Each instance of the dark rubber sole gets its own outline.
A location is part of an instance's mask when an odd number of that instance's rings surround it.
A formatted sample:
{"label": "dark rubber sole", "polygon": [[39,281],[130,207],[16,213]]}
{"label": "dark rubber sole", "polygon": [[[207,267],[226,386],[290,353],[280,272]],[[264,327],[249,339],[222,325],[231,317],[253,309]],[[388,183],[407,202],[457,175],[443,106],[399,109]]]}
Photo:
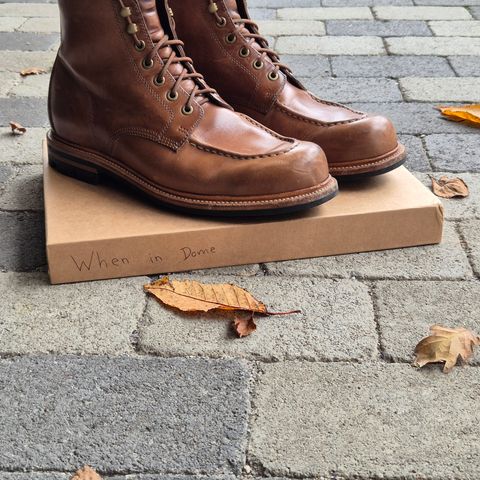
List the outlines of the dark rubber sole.
{"label": "dark rubber sole", "polygon": [[356,181],[369,178],[374,177],[385,174],[394,170],[400,167],[406,163],[406,157],[396,163],[377,171],[367,172],[359,174],[340,176],[336,177],[339,182]]}
{"label": "dark rubber sole", "polygon": [[178,205],[164,201],[150,194],[111,171],[57,149],[48,141],[49,165],[60,173],[84,182],[97,185],[103,183],[111,185],[136,195],[163,209],[192,216],[241,218],[272,217],[285,216],[302,212],[323,204],[334,198],[338,193],[338,185],[334,190],[315,200],[310,202],[282,207],[251,210],[228,210],[191,208]]}

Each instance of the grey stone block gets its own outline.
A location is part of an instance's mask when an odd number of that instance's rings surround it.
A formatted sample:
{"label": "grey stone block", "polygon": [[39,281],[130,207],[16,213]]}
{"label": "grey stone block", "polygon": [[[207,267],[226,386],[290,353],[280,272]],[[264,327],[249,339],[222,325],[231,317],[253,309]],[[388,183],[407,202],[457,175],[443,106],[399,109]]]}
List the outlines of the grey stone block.
{"label": "grey stone block", "polygon": [[374,363],[361,365],[287,362],[262,366],[258,384],[249,454],[270,475],[296,477],[399,478],[406,479],[429,478],[477,478],[480,474],[480,444],[477,437],[476,425],[480,420],[478,397],[480,390],[480,379],[477,368],[460,369],[448,376],[441,373],[438,368],[415,369],[408,365]]}
{"label": "grey stone block", "polygon": [[[460,230],[462,234],[463,238],[466,242],[468,254],[474,270],[477,276],[480,277],[480,220],[469,220],[471,221],[462,222],[460,225]],[[477,325],[477,329],[480,330],[480,326]]]}
{"label": "grey stone block", "polygon": [[395,56],[338,56],[331,59],[333,74],[340,77],[388,77],[395,78],[413,76],[422,77],[447,76],[455,74],[446,59],[441,57]]}
{"label": "grey stone block", "polygon": [[0,164],[0,198],[1,200],[1,195],[5,188],[7,182],[15,175],[15,171],[10,164]]}
{"label": "grey stone block", "polygon": [[432,34],[426,22],[422,21],[375,21],[369,20],[365,21],[345,20],[331,20],[326,22],[327,35],[373,36],[388,37],[403,36],[431,36]]}
{"label": "grey stone block", "polygon": [[271,263],[267,264],[267,268],[270,274],[278,276],[308,276],[342,278],[353,278],[374,279],[381,278],[404,279],[467,279],[473,276],[465,253],[462,248],[458,237],[451,224],[445,223],[444,238],[441,244],[429,246],[346,255]]}
{"label": "grey stone block", "polygon": [[[458,220],[474,218],[480,216],[480,175],[476,174],[439,172],[435,172],[431,174],[436,180],[445,175],[451,178],[457,177],[463,179],[468,186],[470,192],[469,196],[464,198],[440,199],[443,205],[445,218],[448,220]],[[425,174],[416,172],[415,176],[430,189],[432,184],[430,176]]]}
{"label": "grey stone block", "polygon": [[461,171],[480,172],[480,135],[476,132],[471,134],[453,134],[449,135],[445,134],[428,135],[425,139],[428,154],[435,170],[449,172],[447,171],[456,172]]}
{"label": "grey stone block", "polygon": [[282,55],[281,62],[289,66],[295,76],[302,77],[318,77],[316,76],[324,77],[331,76],[329,58],[322,56],[296,55]]}
{"label": "grey stone block", "polygon": [[351,78],[326,78],[317,77],[301,79],[303,83],[315,94],[324,99],[345,103],[350,102],[367,101],[373,98],[378,98],[388,102],[398,102],[402,100],[401,94],[397,84],[394,80],[375,78],[364,78],[360,80]]}
{"label": "grey stone block", "polygon": [[4,126],[8,126],[10,121],[20,122],[24,127],[47,127],[49,123],[47,109],[47,99],[42,97],[36,97],[32,98],[28,97],[18,97],[14,98],[0,98],[0,127]]}
{"label": "grey stone block", "polygon": [[50,50],[59,42],[59,33],[43,33],[21,32],[0,32],[0,42],[3,50],[41,51]]}
{"label": "grey stone block", "polygon": [[233,360],[136,358],[66,357],[45,356],[41,357],[20,357],[0,361],[0,420],[1,430],[0,469],[66,471],[87,464],[110,474],[127,472],[185,473],[223,474],[239,473],[243,462],[247,429],[249,372],[243,363]]}
{"label": "grey stone block", "polygon": [[41,165],[30,165],[17,168],[16,176],[6,184],[3,193],[0,192],[0,210],[21,210],[42,211],[44,206],[43,201],[43,178]]}
{"label": "grey stone block", "polygon": [[254,335],[243,339],[236,339],[231,327],[232,315],[186,315],[161,306],[153,299],[148,303],[146,317],[139,328],[139,347],[143,352],[169,356],[208,355],[217,357],[226,355],[271,361],[292,358],[303,358],[309,360],[362,360],[374,358],[377,353],[377,340],[371,302],[367,287],[356,281],[336,281],[307,278],[300,279],[263,277],[259,278],[218,277],[208,279],[209,283],[234,283],[249,290],[255,297],[266,303],[270,310],[280,312],[300,309],[302,313],[285,316],[257,317],[258,328]]}
{"label": "grey stone block", "polygon": [[9,127],[4,128],[0,128],[0,162],[22,164],[42,164],[42,142],[45,138],[48,129],[44,128],[28,128],[24,135],[11,135]]}
{"label": "grey stone block", "polygon": [[51,286],[45,273],[13,273],[0,273],[0,297],[3,303],[0,312],[0,353],[9,354],[48,353],[77,354],[120,354],[133,352],[131,337],[136,328],[145,306],[146,296],[143,290],[143,285],[148,282],[148,278],[138,278],[55,286]]}
{"label": "grey stone block", "polygon": [[413,171],[426,172],[432,170],[424,148],[423,143],[421,138],[410,135],[399,135],[399,141],[405,145],[407,149],[407,158],[406,165],[409,170]]}
{"label": "grey stone block", "polygon": [[45,249],[45,240],[44,217],[42,212],[10,212],[0,211],[0,232],[2,232],[2,240],[0,244],[0,270],[14,270],[18,271],[33,270],[45,266],[46,262]]}
{"label": "grey stone block", "polygon": [[377,317],[380,327],[381,343],[386,357],[394,361],[412,361],[414,357],[414,348],[421,339],[429,334],[430,326],[437,324],[452,328],[459,327],[468,328],[480,335],[480,320],[476,312],[480,311],[480,284],[474,280],[466,282],[378,282],[376,286],[377,308]]}
{"label": "grey stone block", "polygon": [[0,480],[68,480],[72,476],[65,473],[55,473],[33,472],[29,473],[17,472],[0,472]]}
{"label": "grey stone block", "polygon": [[438,133],[476,133],[476,128],[443,119],[435,107],[439,104],[419,103],[410,102],[412,103],[354,103],[350,105],[352,108],[373,113],[380,113],[392,119],[399,133],[404,134],[412,134],[416,135]]}
{"label": "grey stone block", "polygon": [[480,76],[480,63],[478,57],[474,56],[454,56],[449,58],[450,62],[457,75],[461,76],[471,77]]}
{"label": "grey stone block", "polygon": [[250,16],[254,21],[261,20],[268,20],[275,19],[276,17],[276,10],[272,9],[262,8],[250,8],[249,11]]}
{"label": "grey stone block", "polygon": [[413,5],[413,0],[322,0],[322,5],[326,7],[339,7],[362,6],[369,6],[390,5],[409,6]]}
{"label": "grey stone block", "polygon": [[[480,19],[480,6],[477,7],[471,6],[469,10],[473,17],[477,19]],[[471,4],[470,1],[469,3]]]}

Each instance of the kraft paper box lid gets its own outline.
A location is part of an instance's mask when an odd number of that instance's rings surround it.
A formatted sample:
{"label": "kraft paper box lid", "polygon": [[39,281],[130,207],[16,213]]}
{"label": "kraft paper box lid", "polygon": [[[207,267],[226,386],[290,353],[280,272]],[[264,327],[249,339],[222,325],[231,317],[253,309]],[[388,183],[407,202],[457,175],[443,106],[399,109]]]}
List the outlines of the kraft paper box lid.
{"label": "kraft paper box lid", "polygon": [[185,216],[161,209],[130,193],[125,193],[114,187],[92,185],[64,176],[48,166],[47,152],[44,145],[44,185],[48,260],[51,283],[62,283],[192,270],[197,269],[380,250],[438,243],[442,240],[443,210],[439,200],[403,167],[384,175],[359,182],[341,183],[339,195],[332,201],[303,213],[286,217],[239,220]]}

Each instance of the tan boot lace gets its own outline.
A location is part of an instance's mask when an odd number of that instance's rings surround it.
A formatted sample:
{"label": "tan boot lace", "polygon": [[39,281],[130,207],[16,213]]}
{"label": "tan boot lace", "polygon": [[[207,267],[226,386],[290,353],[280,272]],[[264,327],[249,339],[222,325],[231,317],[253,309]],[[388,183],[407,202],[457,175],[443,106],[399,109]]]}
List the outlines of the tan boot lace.
{"label": "tan boot lace", "polygon": [[[278,55],[274,50],[270,48],[267,39],[259,33],[259,28],[257,24],[250,19],[240,19],[231,19],[235,26],[235,32],[232,32],[233,35],[241,34],[247,41],[249,47],[254,49],[261,54],[261,62],[264,62],[268,58],[275,67],[271,74],[276,76],[280,70],[292,73],[288,66],[280,62],[280,59]],[[218,26],[221,27],[225,26],[227,22],[226,19],[218,14],[218,7],[215,0],[209,0],[209,12],[214,15]],[[258,46],[254,45],[256,42]]]}
{"label": "tan boot lace", "polygon": [[[167,94],[168,99],[174,102],[178,97],[178,90],[184,80],[191,80],[195,83],[194,87],[190,89],[188,101],[182,109],[182,113],[189,114],[193,112],[193,101],[195,100],[201,105],[209,100],[205,95],[212,94],[217,94],[216,90],[207,86],[199,85],[199,81],[204,81],[204,77],[200,73],[196,72],[193,66],[193,60],[189,57],[184,56],[178,57],[175,51],[175,47],[183,47],[184,43],[179,40],[170,40],[168,35],[164,35],[144,58],[142,64],[143,68],[149,69],[154,66],[157,54],[161,55],[161,50],[166,47],[171,47],[171,52],[167,58],[160,57],[162,64],[162,68],[153,81],[158,86],[165,84],[165,76],[171,66],[175,64],[179,64],[183,67],[180,74],[174,75],[175,83],[171,90]],[[125,5],[123,1],[119,0],[121,7],[120,15],[127,20],[128,24],[127,31],[133,38],[135,42],[135,48],[139,51],[145,50],[146,46],[145,42],[137,37],[138,27],[131,19],[131,9]]]}

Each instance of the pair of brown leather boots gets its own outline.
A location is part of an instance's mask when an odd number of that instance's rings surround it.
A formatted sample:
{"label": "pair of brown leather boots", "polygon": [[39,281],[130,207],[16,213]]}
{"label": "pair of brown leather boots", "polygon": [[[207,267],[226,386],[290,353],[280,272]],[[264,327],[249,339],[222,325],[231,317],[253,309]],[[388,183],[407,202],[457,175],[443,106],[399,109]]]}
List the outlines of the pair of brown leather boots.
{"label": "pair of brown leather boots", "polygon": [[259,33],[256,24],[249,18],[244,0],[60,0],[62,40],[52,74],[49,96],[49,115],[52,129],[48,137],[50,165],[64,173],[92,183],[111,176],[133,187],[162,204],[195,213],[231,215],[252,215],[286,213],[318,205],[334,197],[339,188],[333,176],[349,177],[384,173],[402,164],[405,152],[390,121],[384,117],[368,115],[315,97],[305,89]]}

